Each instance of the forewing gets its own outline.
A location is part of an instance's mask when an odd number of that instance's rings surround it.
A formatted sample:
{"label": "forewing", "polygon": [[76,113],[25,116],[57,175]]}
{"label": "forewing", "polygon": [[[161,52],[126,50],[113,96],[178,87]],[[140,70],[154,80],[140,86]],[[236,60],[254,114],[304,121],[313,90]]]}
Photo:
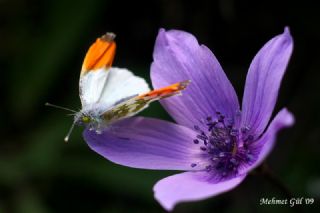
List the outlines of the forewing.
{"label": "forewing", "polygon": [[126,69],[113,67],[109,69],[107,80],[104,87],[101,93],[98,103],[106,107],[105,109],[107,109],[118,104],[119,103],[131,97],[137,96],[137,95],[149,92],[150,90],[149,86],[145,80],[139,76],[135,76],[132,72]]}
{"label": "forewing", "polygon": [[170,97],[172,96],[181,94],[181,91],[185,89],[191,81],[187,80],[189,81],[185,81],[173,84],[169,86],[148,92],[141,95],[136,96],[128,100],[122,102],[118,104],[111,109],[105,112],[102,116],[106,123],[111,123],[118,120],[132,116],[136,114],[141,111],[147,107],[148,107],[151,102],[159,100]]}
{"label": "forewing", "polygon": [[92,44],[87,52],[83,62],[82,68],[80,76],[79,86],[79,90],[81,102],[83,107],[90,104],[96,103],[100,98],[106,83],[109,73],[109,69],[112,65],[116,49],[116,44],[114,41],[115,34],[111,33],[107,33],[100,37]]}
{"label": "forewing", "polygon": [[98,70],[102,68],[105,68],[106,70],[111,67],[113,62],[116,50],[116,44],[114,40],[115,36],[115,34],[111,33],[106,33],[106,34],[96,39],[96,41],[92,44],[87,52],[82,65],[81,76],[85,75],[89,72],[93,72]]}
{"label": "forewing", "polygon": [[79,88],[80,97],[83,108],[84,107],[91,104],[97,103],[99,100],[108,78],[109,72],[104,69],[106,68],[102,68],[94,72],[90,72],[80,77]]}

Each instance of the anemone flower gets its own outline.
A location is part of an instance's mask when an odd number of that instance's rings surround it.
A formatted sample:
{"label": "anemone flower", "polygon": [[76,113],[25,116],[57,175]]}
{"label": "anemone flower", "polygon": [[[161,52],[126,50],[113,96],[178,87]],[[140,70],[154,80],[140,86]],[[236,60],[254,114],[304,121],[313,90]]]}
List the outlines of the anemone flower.
{"label": "anemone flower", "polygon": [[200,45],[194,36],[186,32],[175,30],[166,31],[162,28],[157,37],[153,56],[154,60],[151,67],[151,75],[153,86],[157,88],[184,80],[191,80],[191,83],[182,96],[165,99],[161,103],[177,124],[159,119],[138,117],[126,119],[117,123],[115,128],[108,128],[100,135],[93,131],[88,130],[84,131],[84,137],[90,148],[112,162],[130,167],[157,170],[179,170],[185,172],[167,177],[156,183],[153,189],[155,198],[168,211],[172,210],[177,203],[182,202],[200,200],[217,195],[232,189],[241,183],[249,172],[259,165],[263,161],[273,148],[277,133],[280,129],[294,125],[294,116],[285,107],[278,113],[268,126],[277,98],[280,85],[292,52],[293,42],[288,27],[284,33],[273,38],[263,46],[254,58],[249,68],[246,80],[241,111],[236,93],[213,53],[205,45]]}

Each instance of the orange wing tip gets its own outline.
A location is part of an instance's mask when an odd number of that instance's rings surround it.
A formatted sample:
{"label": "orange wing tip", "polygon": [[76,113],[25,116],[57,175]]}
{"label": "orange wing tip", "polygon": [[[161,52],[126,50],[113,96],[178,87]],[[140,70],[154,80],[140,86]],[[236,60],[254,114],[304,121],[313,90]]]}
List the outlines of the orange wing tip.
{"label": "orange wing tip", "polygon": [[114,59],[116,48],[116,44],[114,40],[116,36],[114,33],[109,32],[98,38],[96,40],[90,47],[86,54],[82,67],[81,75],[85,74],[88,72],[97,70],[104,67],[109,69],[112,65]]}

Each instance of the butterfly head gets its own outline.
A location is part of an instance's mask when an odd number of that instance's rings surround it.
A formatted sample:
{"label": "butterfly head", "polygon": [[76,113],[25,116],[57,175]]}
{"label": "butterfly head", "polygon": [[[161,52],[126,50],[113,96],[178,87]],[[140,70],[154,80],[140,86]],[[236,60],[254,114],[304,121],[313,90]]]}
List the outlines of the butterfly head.
{"label": "butterfly head", "polygon": [[87,124],[91,122],[91,117],[85,115],[81,117],[81,119],[82,123]]}
{"label": "butterfly head", "polygon": [[75,125],[88,127],[91,129],[95,129],[103,122],[100,117],[98,113],[94,110],[84,110],[86,111],[81,111],[75,114],[74,121]]}
{"label": "butterfly head", "polygon": [[75,122],[77,125],[84,126],[92,122],[93,120],[91,116],[81,113],[80,115],[75,115]]}
{"label": "butterfly head", "polygon": [[79,126],[87,126],[89,124],[94,122],[95,120],[93,116],[88,113],[81,111],[77,113],[76,113],[74,117],[74,123]]}

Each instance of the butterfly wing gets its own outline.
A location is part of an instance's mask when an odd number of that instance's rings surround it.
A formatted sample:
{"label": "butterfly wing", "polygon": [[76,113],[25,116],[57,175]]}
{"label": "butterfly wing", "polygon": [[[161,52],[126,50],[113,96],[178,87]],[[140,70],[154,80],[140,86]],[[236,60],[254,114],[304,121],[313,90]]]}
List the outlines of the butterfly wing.
{"label": "butterfly wing", "polygon": [[176,95],[182,94],[181,93],[181,91],[185,89],[191,81],[187,80],[182,82],[176,83],[169,86],[165,87],[142,94],[129,99],[122,102],[116,105],[111,109],[103,113],[102,116],[106,123],[111,123],[118,120],[132,116],[138,113],[147,107],[148,107],[151,102],[155,101]]}
{"label": "butterfly wing", "polygon": [[116,44],[114,40],[115,36],[113,33],[108,33],[99,38],[92,44],[87,53],[84,60],[80,77],[80,97],[83,108],[84,108],[93,104],[97,104],[105,109],[109,108],[122,100],[126,99],[133,96],[150,91],[149,87],[144,79],[134,75],[130,70],[111,67],[115,54],[116,48]]}
{"label": "butterfly wing", "polygon": [[136,76],[130,71],[126,69],[120,68],[114,68],[114,67],[110,69],[109,74],[100,98],[98,102],[105,107],[105,109],[109,108],[127,99],[131,98],[140,94],[149,92],[150,90],[149,86],[143,78]]}
{"label": "butterfly wing", "polygon": [[82,65],[82,69],[80,75],[81,76],[82,76],[88,73],[97,71],[102,68],[105,68],[106,70],[111,67],[113,62],[116,50],[116,44],[114,40],[116,34],[112,33],[106,33],[106,34],[96,39],[96,41],[92,44],[87,52]]}
{"label": "butterfly wing", "polygon": [[81,71],[80,76],[79,87],[79,91],[81,102],[83,107],[97,102],[100,97],[108,76],[109,74],[109,69],[112,65],[113,60],[115,55],[116,48],[116,44],[114,41],[115,35],[112,33],[106,33],[106,34],[96,39],[96,41],[92,44],[87,52],[83,62]]}

